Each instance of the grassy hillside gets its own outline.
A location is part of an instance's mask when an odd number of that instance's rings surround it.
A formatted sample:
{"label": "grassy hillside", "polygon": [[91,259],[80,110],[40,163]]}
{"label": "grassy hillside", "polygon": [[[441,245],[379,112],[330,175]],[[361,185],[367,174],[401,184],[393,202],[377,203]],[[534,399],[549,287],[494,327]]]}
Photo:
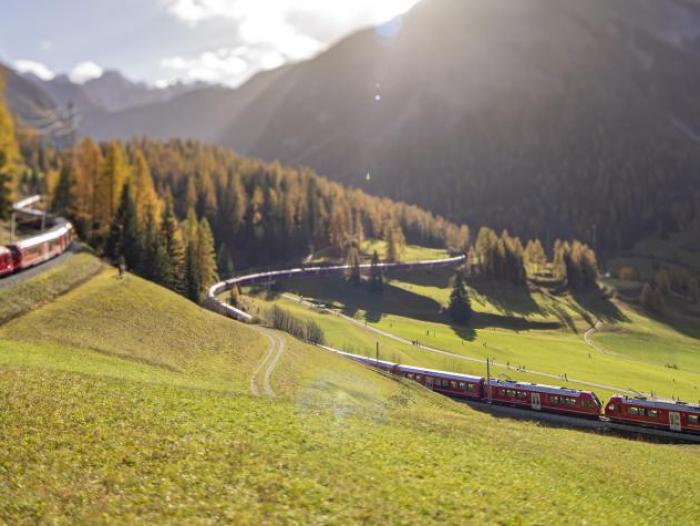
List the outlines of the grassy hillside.
{"label": "grassy hillside", "polygon": [[[663,397],[680,397],[692,402],[700,401],[700,340],[672,325],[647,318],[623,303],[606,300],[597,295],[574,297],[567,295],[556,296],[544,290],[530,290],[490,281],[471,281],[470,295],[476,313],[469,328],[453,327],[441,310],[448,302],[450,271],[405,273],[394,276],[380,297],[363,287],[354,288],[337,279],[296,281],[281,284],[282,288],[319,301],[372,327],[392,333],[409,340],[464,356],[483,359],[489,357],[506,366],[495,369],[498,376],[545,383],[567,384],[563,377],[641,392],[654,392]],[[484,365],[428,353],[416,346],[403,344],[384,338],[343,320],[302,307],[278,294],[258,296],[258,309],[263,310],[273,301],[301,316],[310,316],[322,326],[330,343],[363,354],[375,354],[376,342],[380,342],[380,354],[387,359],[481,375],[485,374]],[[583,334],[598,321],[605,321],[605,331],[591,336],[591,345],[586,342]],[[549,378],[515,370],[521,365],[529,371],[538,371],[559,376]],[[599,396],[608,396],[614,389],[594,387]],[[572,386],[591,389],[584,384],[568,382]]]}
{"label": "grassy hillside", "polygon": [[687,524],[695,520],[698,491],[694,484],[700,464],[698,448],[644,443],[494,418],[403,381],[397,380],[287,338],[287,348],[272,376],[277,399],[250,397],[247,378],[265,352],[266,340],[249,328],[202,310],[174,294],[130,276],[123,280],[107,269],[87,283],[0,328],[0,440],[5,445],[0,451],[0,521],[12,524],[35,523],[145,524],[280,523],[349,524],[358,523],[567,524],[585,521],[590,524]]}

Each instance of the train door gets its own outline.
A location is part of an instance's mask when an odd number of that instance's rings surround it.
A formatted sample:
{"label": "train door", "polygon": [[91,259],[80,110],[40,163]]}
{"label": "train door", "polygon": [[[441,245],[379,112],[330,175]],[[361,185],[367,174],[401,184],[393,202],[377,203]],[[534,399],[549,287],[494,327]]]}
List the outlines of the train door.
{"label": "train door", "polygon": [[532,409],[537,410],[541,410],[541,401],[540,394],[538,393],[531,393],[531,405]]}
{"label": "train door", "polygon": [[669,421],[670,429],[673,431],[681,431],[681,420],[680,413],[676,412],[669,412]]}
{"label": "train door", "polygon": [[426,385],[429,389],[433,390],[433,378],[428,376],[426,378]]}

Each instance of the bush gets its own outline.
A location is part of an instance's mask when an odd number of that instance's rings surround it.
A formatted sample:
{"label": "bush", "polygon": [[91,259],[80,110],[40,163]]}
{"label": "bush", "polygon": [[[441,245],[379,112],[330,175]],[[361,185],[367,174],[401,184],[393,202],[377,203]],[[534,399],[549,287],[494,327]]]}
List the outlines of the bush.
{"label": "bush", "polygon": [[287,311],[275,305],[268,311],[268,320],[271,324],[273,328],[287,332],[293,336],[309,343],[321,345],[325,343],[325,336],[320,326],[312,320],[303,321],[297,318]]}

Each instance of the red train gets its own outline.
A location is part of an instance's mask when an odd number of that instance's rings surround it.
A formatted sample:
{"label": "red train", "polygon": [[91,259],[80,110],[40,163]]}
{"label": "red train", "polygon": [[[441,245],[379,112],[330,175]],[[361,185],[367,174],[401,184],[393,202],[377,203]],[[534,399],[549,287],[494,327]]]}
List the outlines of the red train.
{"label": "red train", "polygon": [[610,421],[667,430],[700,434],[700,407],[689,405],[683,402],[652,400],[640,397],[631,398],[619,395],[612,396],[606,405],[604,414]]}
{"label": "red train", "polygon": [[582,418],[598,419],[602,417],[614,422],[686,433],[700,434],[700,407],[677,402],[631,398],[620,395],[612,396],[604,407],[595,393],[562,387],[492,379],[488,381],[482,377],[459,374],[399,364],[342,352],[329,348],[325,348],[353,360],[415,381],[434,391],[456,398],[481,401],[491,400],[494,404],[507,405],[532,410],[562,414]]}
{"label": "red train", "polygon": [[0,246],[0,277],[35,266],[61,254],[70,246],[75,237],[74,227],[70,223],[61,219],[50,229],[43,233],[6,246]]}

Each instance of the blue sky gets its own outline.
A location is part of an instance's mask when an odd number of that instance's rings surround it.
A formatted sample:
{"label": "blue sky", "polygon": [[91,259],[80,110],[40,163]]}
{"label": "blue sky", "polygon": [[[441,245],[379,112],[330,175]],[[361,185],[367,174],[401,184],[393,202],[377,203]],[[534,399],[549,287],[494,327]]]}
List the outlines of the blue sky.
{"label": "blue sky", "polygon": [[418,0],[228,0],[3,0],[3,16],[0,20],[0,61],[17,69],[33,71],[48,78],[57,73],[68,73],[78,82],[100,74],[102,69],[117,69],[132,79],[157,84],[181,80],[200,80],[236,85],[257,71],[312,56],[343,36],[362,27],[379,24],[409,9]]}

